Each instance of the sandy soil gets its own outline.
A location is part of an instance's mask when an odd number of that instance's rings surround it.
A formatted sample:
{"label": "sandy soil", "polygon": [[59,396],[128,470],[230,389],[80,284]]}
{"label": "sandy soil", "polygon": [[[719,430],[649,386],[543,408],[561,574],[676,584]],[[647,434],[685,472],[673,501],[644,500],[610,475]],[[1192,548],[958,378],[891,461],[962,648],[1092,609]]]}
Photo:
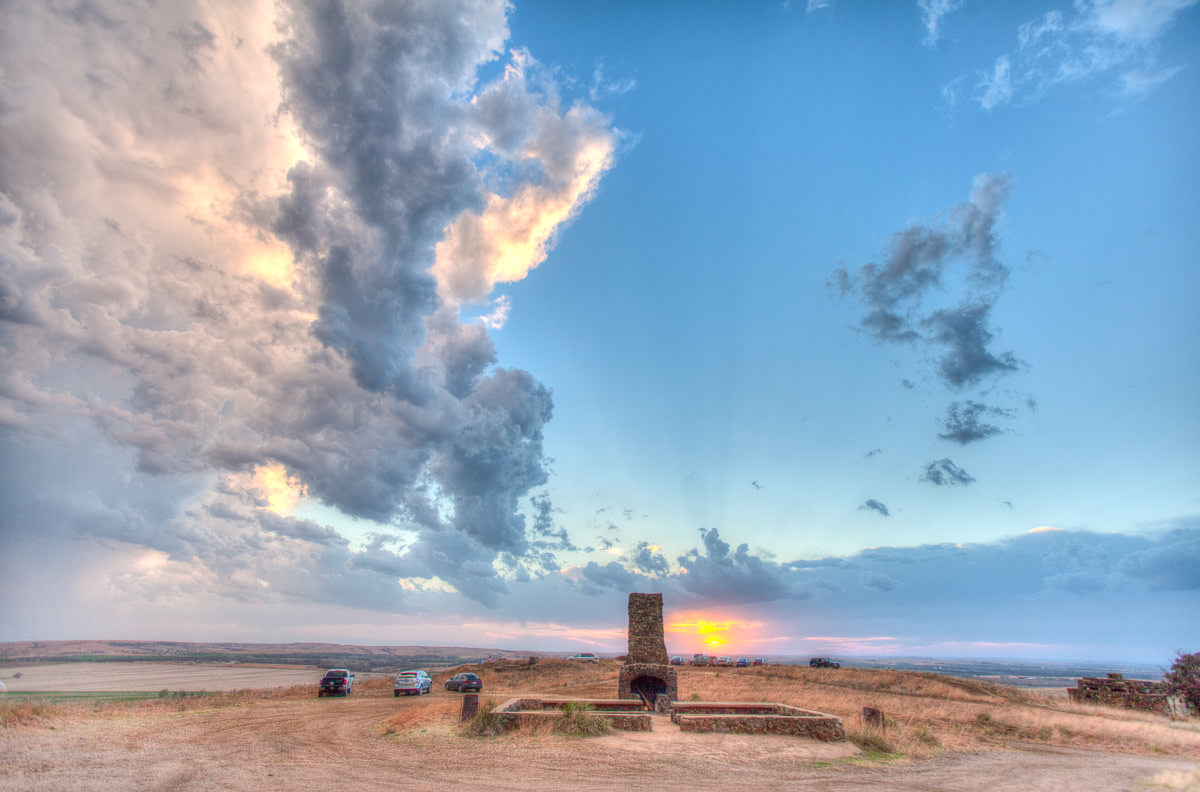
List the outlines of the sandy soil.
{"label": "sandy soil", "polygon": [[[0,792],[39,790],[245,790],[254,792],[321,790],[552,790],[578,786],[589,790],[643,790],[815,789],[836,791],[864,789],[968,791],[1200,789],[1200,762],[1030,746],[973,754],[951,754],[928,761],[873,766],[862,762],[855,747],[847,743],[831,744],[780,736],[682,734],[666,720],[657,720],[651,733],[621,733],[594,739],[518,736],[483,739],[464,737],[456,726],[459,695],[442,691],[420,698],[393,698],[385,687],[335,699],[310,697],[255,700],[239,706],[193,711],[158,710],[149,714],[101,714],[0,729]],[[159,683],[153,689],[197,689],[191,681],[179,686]],[[306,685],[318,675],[306,671]]]}

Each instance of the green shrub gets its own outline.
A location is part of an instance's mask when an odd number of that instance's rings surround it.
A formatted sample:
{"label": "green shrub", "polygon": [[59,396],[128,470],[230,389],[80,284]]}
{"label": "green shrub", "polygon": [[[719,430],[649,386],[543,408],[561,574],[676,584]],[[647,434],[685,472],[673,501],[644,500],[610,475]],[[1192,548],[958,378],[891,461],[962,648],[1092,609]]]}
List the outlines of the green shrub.
{"label": "green shrub", "polygon": [[612,730],[611,721],[606,717],[596,712],[591,705],[585,702],[568,702],[564,705],[562,717],[555,723],[555,732],[562,735],[586,737],[609,734]]}
{"label": "green shrub", "polygon": [[1164,680],[1173,694],[1183,696],[1193,709],[1200,710],[1200,652],[1187,654],[1181,652],[1175,660],[1170,670],[1164,676]]}

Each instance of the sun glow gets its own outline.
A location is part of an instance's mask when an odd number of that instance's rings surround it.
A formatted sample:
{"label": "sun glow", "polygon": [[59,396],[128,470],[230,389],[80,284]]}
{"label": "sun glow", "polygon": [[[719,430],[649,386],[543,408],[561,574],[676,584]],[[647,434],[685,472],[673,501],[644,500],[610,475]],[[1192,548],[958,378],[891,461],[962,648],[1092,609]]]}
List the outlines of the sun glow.
{"label": "sun glow", "polygon": [[260,466],[255,471],[252,485],[261,492],[266,501],[264,508],[282,516],[288,516],[298,501],[306,495],[305,487],[295,478],[289,475],[283,465]]}
{"label": "sun glow", "polygon": [[665,632],[681,635],[692,636],[705,646],[716,647],[732,643],[741,643],[754,639],[754,632],[763,624],[756,622],[749,622],[732,619],[712,619],[700,614],[686,614],[664,625]]}

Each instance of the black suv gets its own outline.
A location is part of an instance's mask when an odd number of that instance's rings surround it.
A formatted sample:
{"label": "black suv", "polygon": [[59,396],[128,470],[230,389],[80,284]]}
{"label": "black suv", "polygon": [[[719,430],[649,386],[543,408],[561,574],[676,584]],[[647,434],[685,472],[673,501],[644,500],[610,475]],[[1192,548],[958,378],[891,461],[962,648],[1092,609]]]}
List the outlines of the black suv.
{"label": "black suv", "polygon": [[810,667],[817,668],[840,668],[840,663],[834,661],[830,658],[824,657],[815,657],[810,659],[809,663]]}

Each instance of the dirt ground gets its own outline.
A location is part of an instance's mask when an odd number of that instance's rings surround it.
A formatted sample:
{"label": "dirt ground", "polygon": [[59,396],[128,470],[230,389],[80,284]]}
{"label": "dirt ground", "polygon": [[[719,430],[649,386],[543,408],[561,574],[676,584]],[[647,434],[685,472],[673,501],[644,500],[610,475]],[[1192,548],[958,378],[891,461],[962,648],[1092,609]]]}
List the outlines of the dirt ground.
{"label": "dirt ground", "polygon": [[[393,698],[385,686],[364,690],[346,698],[320,699],[314,696],[250,699],[240,705],[209,709],[105,712],[0,729],[0,792],[35,790],[158,790],[178,792],[216,789],[255,792],[318,790],[556,790],[573,787],[597,790],[854,790],[863,789],[1020,792],[1043,790],[1200,790],[1200,762],[1044,747],[1012,745],[1007,750],[949,754],[927,761],[871,764],[849,743],[830,744],[782,736],[682,734],[665,719],[656,720],[651,733],[620,733],[592,739],[521,735],[482,739],[463,736],[456,723],[460,695],[437,689],[431,697]],[[160,677],[151,689],[195,689],[194,677],[164,685]],[[219,689],[210,679],[205,689]]]}

